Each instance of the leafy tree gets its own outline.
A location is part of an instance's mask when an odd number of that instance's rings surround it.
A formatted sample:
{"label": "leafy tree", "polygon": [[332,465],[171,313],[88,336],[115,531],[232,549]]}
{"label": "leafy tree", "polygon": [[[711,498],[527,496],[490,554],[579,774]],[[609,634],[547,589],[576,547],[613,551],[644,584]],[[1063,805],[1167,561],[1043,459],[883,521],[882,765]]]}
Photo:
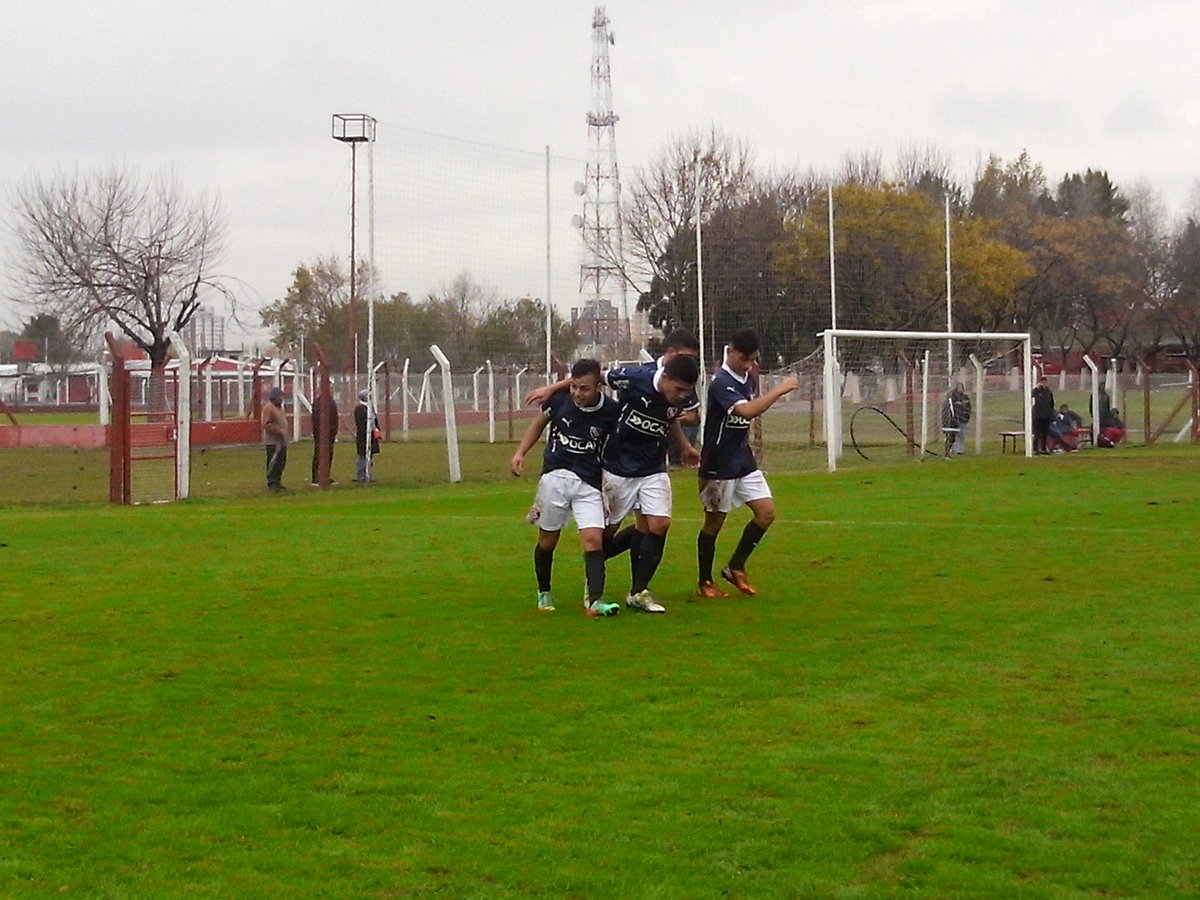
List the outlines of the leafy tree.
{"label": "leafy tree", "polygon": [[[277,347],[298,350],[302,343],[319,343],[335,371],[345,369],[350,362],[349,317],[349,276],[340,259],[329,256],[318,258],[310,264],[302,264],[294,271],[292,284],[288,287],[284,297],[259,311],[263,325],[271,330],[272,338]],[[364,339],[360,341],[360,364],[365,364],[365,318],[360,316],[356,325]],[[367,283],[370,268],[366,262],[359,263],[358,278],[361,283]]]}
{"label": "leafy tree", "polygon": [[[911,329],[944,327],[945,273],[942,215],[925,196],[888,183],[876,188],[849,182],[834,189],[835,218],[834,237],[836,260],[838,323],[842,328]],[[779,264],[783,273],[800,282],[819,283],[829,268],[828,225],[812,214],[789,221],[792,246],[780,249]]]}
{"label": "leafy tree", "polygon": [[[991,156],[974,183],[968,208],[970,215],[1004,223],[1012,228],[1018,228],[1038,214],[1054,214],[1054,201],[1048,190],[1044,170],[1023,151],[1018,158],[1006,165],[999,157]],[[1013,237],[1011,230],[1006,237]]]}
{"label": "leafy tree", "polygon": [[[402,292],[375,302],[375,358],[399,365],[406,359],[424,363],[430,359],[429,345],[437,343],[456,367],[477,366],[489,358],[498,364],[536,365],[544,359],[544,303],[531,297],[506,302],[462,272],[448,284],[418,303]],[[320,342],[332,364],[339,367],[348,358],[346,337],[349,317],[349,283],[338,259],[323,256],[310,265],[299,265],[285,297],[262,310],[263,323],[272,329],[278,345],[295,348],[303,340]],[[555,351],[564,359],[575,349],[574,331],[555,314],[553,320]],[[366,362],[365,340],[360,342],[361,366]],[[365,339],[365,320],[360,314],[358,327]],[[364,284],[369,273],[365,265],[359,271]]]}
{"label": "leafy tree", "polygon": [[12,223],[18,247],[13,273],[20,300],[58,321],[62,337],[80,351],[98,341],[101,332],[113,322],[124,336],[147,352],[154,367],[162,367],[170,353],[169,333],[183,330],[210,291],[232,296],[214,272],[222,252],[224,221],[218,202],[203,197],[187,198],[175,178],[168,174],[149,177],[115,167],[105,171],[45,179],[34,177],[16,189]]}
{"label": "leafy tree", "polygon": [[1129,204],[1104,172],[1088,169],[1083,175],[1075,174],[1066,176],[1059,184],[1056,199],[1056,206],[1059,216],[1081,218],[1095,217],[1123,223],[1129,210]]}
{"label": "leafy tree", "polygon": [[951,244],[952,304],[956,328],[967,331],[1002,331],[1011,329],[1018,312],[1017,300],[1021,286],[1030,279],[1032,269],[1025,253],[993,236],[994,226],[986,220],[963,218],[952,223]]}
{"label": "leafy tree", "polygon": [[1200,220],[1194,217],[1188,217],[1172,242],[1168,269],[1169,299],[1166,305],[1167,317],[1172,331],[1187,355],[1194,360],[1200,358]]}
{"label": "leafy tree", "polygon": [[56,317],[46,314],[39,314],[31,317],[24,326],[20,337],[25,340],[31,340],[36,342],[41,351],[42,361],[53,366],[63,366],[79,358],[79,353],[63,333]]}

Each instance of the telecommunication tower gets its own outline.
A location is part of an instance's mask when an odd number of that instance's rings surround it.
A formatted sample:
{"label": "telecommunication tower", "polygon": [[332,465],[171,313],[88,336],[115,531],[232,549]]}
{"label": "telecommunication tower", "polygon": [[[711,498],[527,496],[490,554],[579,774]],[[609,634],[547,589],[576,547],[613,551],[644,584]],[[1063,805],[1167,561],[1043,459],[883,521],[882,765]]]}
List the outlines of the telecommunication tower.
{"label": "telecommunication tower", "polygon": [[592,21],[591,110],[587,115],[589,150],[584,181],[575,187],[584,198],[584,211],[579,223],[583,235],[584,259],[580,271],[580,292],[587,295],[581,315],[581,337],[594,343],[614,344],[629,341],[630,327],[624,264],[620,200],[620,181],[616,155],[615,126],[620,117],[613,111],[612,87],[608,47],[615,44],[604,7],[595,7]]}

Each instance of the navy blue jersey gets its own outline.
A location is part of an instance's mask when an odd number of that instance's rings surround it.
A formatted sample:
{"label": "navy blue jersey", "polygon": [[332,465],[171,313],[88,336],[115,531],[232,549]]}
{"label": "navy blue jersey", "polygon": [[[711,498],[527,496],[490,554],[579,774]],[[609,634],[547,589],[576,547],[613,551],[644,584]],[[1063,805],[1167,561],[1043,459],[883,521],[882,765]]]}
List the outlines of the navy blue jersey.
{"label": "navy blue jersey", "polygon": [[757,380],[750,374],[743,380],[723,365],[709,385],[708,406],[699,470],[700,477],[707,479],[731,479],[740,478],[753,472],[758,468],[748,441],[750,420],[738,414],[735,408],[737,404],[753,399],[757,391]]}
{"label": "navy blue jersey", "polygon": [[653,362],[644,365],[620,367],[607,372],[607,384],[619,393],[619,415],[612,438],[605,447],[602,458],[605,470],[624,477],[641,477],[667,471],[668,426],[682,413],[698,406],[694,393],[679,406],[669,404],[656,387],[661,370]]}
{"label": "navy blue jersey", "polygon": [[550,430],[544,453],[543,474],[556,470],[565,469],[575,473],[586,483],[599,489],[601,485],[601,452],[616,423],[618,408],[617,402],[602,394],[595,406],[584,409],[577,406],[567,389],[552,395],[542,407],[542,412],[549,418]]}

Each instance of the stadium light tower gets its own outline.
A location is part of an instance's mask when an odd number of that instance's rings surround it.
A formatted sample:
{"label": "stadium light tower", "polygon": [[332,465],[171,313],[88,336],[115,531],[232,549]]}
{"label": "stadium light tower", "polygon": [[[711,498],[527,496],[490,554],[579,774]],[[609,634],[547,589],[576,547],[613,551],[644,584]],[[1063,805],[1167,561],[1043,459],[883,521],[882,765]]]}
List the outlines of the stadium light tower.
{"label": "stadium light tower", "polygon": [[[592,24],[593,51],[591,64],[592,108],[587,115],[589,150],[584,181],[576,186],[576,192],[584,197],[584,214],[576,220],[583,236],[584,258],[580,271],[580,292],[589,287],[590,296],[584,307],[595,320],[612,319],[609,311],[618,309],[625,324],[623,329],[607,329],[609,340],[620,339],[630,343],[630,325],[623,257],[623,235],[620,206],[620,181],[616,155],[615,126],[619,118],[613,110],[612,89],[608,48],[615,43],[604,7],[595,7]],[[619,291],[619,308],[613,301]]]}
{"label": "stadium light tower", "polygon": [[357,255],[356,246],[357,150],[359,143],[374,142],[376,134],[376,120],[367,114],[334,114],[332,120],[332,137],[337,141],[349,144],[352,152],[351,187],[350,273],[349,277],[348,342],[347,371],[357,370],[356,335],[356,277]]}

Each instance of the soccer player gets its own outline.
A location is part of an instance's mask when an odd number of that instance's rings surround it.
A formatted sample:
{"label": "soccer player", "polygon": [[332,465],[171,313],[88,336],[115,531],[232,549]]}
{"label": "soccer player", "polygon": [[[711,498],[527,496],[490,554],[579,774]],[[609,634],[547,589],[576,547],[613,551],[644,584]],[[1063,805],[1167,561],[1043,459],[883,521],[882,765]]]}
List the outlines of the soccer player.
{"label": "soccer player", "polygon": [[[633,524],[618,530],[621,521],[617,521],[607,530],[604,547],[606,560],[625,552],[630,551],[631,574],[637,572],[641,534]],[[699,343],[696,337],[684,328],[673,329],[664,339],[661,354],[655,362],[660,370],[669,360],[680,354],[699,358]],[[699,401],[693,397],[691,401],[685,403],[683,411],[678,417],[678,423],[688,444],[694,444],[695,433],[699,424]],[[682,463],[680,452],[681,443],[673,439],[668,449],[668,463]]]}
{"label": "soccer player", "polygon": [[723,597],[728,595],[714,583],[712,573],[718,535],[729,512],[741,505],[748,506],[752,514],[728,563],[720,575],[745,595],[757,594],[746,573],[746,561],[777,516],[769,487],[753,456],[748,441],[751,420],[761,415],[778,400],[798,387],[798,380],[790,375],[765,395],[756,398],[758,384],[753,369],[759,356],[760,343],[757,333],[750,329],[742,329],[732,334],[724,363],[709,385],[707,416],[699,466],[700,498],[706,517],[697,538],[698,568],[698,595],[705,597]]}
{"label": "soccer player", "polygon": [[697,405],[694,389],[700,373],[696,357],[677,353],[660,367],[655,363],[617,368],[608,372],[605,380],[619,395],[619,412],[616,426],[602,453],[604,495],[608,505],[609,532],[613,532],[627,514],[635,512],[635,530],[631,547],[631,587],[625,603],[630,608],[652,613],[666,612],[648,588],[661,560],[671,520],[672,497],[667,465],[668,442],[675,442],[684,464],[695,465],[700,455],[684,436],[678,418]]}
{"label": "soccer player", "polygon": [[534,554],[534,567],[538,586],[537,601],[539,610],[554,610],[551,577],[554,551],[562,528],[572,516],[579,530],[583,550],[586,580],[585,613],[593,618],[618,614],[619,604],[604,602],[605,569],[602,545],[605,522],[600,453],[616,423],[618,404],[600,391],[601,371],[596,359],[580,359],[572,368],[568,392],[552,393],[523,436],[509,464],[513,476],[521,476],[525,456],[540,437],[548,423],[551,429],[544,453],[543,471],[529,520],[540,527]]}

